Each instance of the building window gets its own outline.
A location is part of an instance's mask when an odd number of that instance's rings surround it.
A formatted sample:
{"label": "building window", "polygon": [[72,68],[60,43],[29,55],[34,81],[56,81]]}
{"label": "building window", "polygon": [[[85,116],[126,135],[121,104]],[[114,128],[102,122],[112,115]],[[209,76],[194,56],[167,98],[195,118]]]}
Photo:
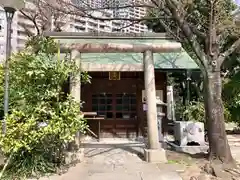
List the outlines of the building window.
{"label": "building window", "polygon": [[126,120],[135,119],[136,115],[136,111],[137,107],[136,102],[136,94],[134,93],[121,93],[117,94],[105,93],[100,93],[98,94],[93,94],[92,97],[92,111],[97,112],[97,114],[101,116],[105,116],[108,119],[113,119],[111,120],[117,119]]}
{"label": "building window", "polygon": [[113,118],[113,111],[112,107],[113,101],[113,95],[111,94],[99,93],[101,94],[93,94],[92,97],[92,111],[96,112],[99,114],[97,115],[102,115],[109,119]]}
{"label": "building window", "polygon": [[116,32],[120,32],[120,29],[116,28],[112,28],[114,29],[111,31]]}
{"label": "building window", "polygon": [[89,26],[97,28],[97,24],[96,24],[92,22],[88,22],[88,24]]}
{"label": "building window", "polygon": [[86,30],[85,27],[83,27],[75,26],[76,33],[77,32],[81,32]]}
{"label": "building window", "polygon": [[0,44],[0,54],[3,55],[4,53],[4,45],[2,44]]}
{"label": "building window", "polygon": [[4,25],[4,20],[2,19],[0,19],[0,25]]}
{"label": "building window", "polygon": [[116,119],[134,119],[136,115],[136,94],[120,93],[122,94],[116,94]]}

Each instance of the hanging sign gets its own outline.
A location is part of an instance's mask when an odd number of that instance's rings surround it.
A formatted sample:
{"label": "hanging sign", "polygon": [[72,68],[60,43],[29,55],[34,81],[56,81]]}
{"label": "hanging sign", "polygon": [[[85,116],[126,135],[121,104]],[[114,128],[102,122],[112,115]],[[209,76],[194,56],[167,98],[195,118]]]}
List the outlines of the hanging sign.
{"label": "hanging sign", "polygon": [[109,72],[109,80],[120,80],[121,79],[121,75],[120,72]]}

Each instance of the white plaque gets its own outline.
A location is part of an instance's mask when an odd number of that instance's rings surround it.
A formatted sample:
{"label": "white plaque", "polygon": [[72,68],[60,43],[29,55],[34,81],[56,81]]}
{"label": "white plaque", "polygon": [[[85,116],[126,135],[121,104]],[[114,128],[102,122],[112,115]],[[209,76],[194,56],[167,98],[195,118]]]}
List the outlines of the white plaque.
{"label": "white plaque", "polygon": [[147,111],[147,104],[143,104],[143,111]]}

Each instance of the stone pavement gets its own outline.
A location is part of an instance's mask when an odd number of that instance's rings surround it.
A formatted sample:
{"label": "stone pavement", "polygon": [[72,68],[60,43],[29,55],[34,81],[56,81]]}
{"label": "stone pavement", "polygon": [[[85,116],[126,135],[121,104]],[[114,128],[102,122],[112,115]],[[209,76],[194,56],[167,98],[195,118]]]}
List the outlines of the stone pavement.
{"label": "stone pavement", "polygon": [[[159,165],[147,163],[142,160],[144,144],[137,142],[133,142],[121,141],[116,144],[117,141],[113,139],[112,141],[106,141],[108,142],[101,141],[101,143],[93,142],[84,144],[85,148],[85,156],[84,161],[69,169],[68,172],[60,176],[56,175],[48,178],[42,178],[39,180],[119,180],[121,179],[128,180],[181,180],[180,176],[177,174],[176,170],[182,171],[180,169],[176,169],[173,164],[163,164]],[[234,158],[240,163],[240,135],[228,135],[228,138]]]}
{"label": "stone pavement", "polygon": [[232,154],[235,160],[240,164],[240,135],[238,134],[234,135],[228,135],[228,140]]}
{"label": "stone pavement", "polygon": [[[147,163],[142,160],[143,146],[138,143],[131,143],[133,144],[126,143],[114,144],[96,143],[86,144],[87,148],[85,150],[85,157],[83,162],[78,164],[74,167],[69,169],[67,173],[61,176],[53,176],[48,178],[44,178],[40,180],[45,180],[49,179],[54,180],[114,180],[168,180],[182,180],[175,170],[168,170],[168,168],[159,169],[158,164],[153,164]],[[166,164],[166,166],[172,166],[167,164]]]}

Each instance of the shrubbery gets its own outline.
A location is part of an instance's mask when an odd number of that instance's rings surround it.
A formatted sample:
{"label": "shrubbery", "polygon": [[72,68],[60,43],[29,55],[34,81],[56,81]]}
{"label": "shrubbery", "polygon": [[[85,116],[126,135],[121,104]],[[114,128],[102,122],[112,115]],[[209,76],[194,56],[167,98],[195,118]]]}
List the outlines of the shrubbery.
{"label": "shrubbery", "polygon": [[[49,38],[34,38],[38,41],[31,40],[32,44],[28,44],[28,48],[24,51],[19,53],[12,57],[10,67],[11,72],[10,81],[10,111],[7,120],[7,133],[0,136],[0,140],[1,150],[7,158],[11,157],[9,165],[6,172],[7,178],[13,179],[17,177],[39,176],[44,173],[53,172],[64,162],[64,146],[73,140],[77,131],[84,133],[87,126],[85,121],[80,115],[80,103],[76,101],[64,91],[64,86],[68,80],[70,74],[74,75],[78,75],[79,71],[74,62],[56,58],[54,54],[57,46],[53,40]],[[89,82],[89,76],[84,72],[84,80]],[[2,99],[2,93],[0,96]]]}
{"label": "shrubbery", "polygon": [[231,121],[237,123],[239,127],[240,125],[240,115],[239,111],[240,107],[240,72],[238,72],[229,79],[226,79],[224,84],[223,95],[223,99],[226,103],[227,109],[228,107],[230,114],[231,112]]}
{"label": "shrubbery", "polygon": [[[183,112],[183,116],[187,119],[192,120],[190,121],[205,122],[203,123],[207,122],[205,120],[205,110],[203,101],[191,101],[188,106],[186,106],[184,111]],[[225,106],[224,109],[224,113],[225,121],[229,121],[231,118],[231,114],[230,114],[228,109]]]}

